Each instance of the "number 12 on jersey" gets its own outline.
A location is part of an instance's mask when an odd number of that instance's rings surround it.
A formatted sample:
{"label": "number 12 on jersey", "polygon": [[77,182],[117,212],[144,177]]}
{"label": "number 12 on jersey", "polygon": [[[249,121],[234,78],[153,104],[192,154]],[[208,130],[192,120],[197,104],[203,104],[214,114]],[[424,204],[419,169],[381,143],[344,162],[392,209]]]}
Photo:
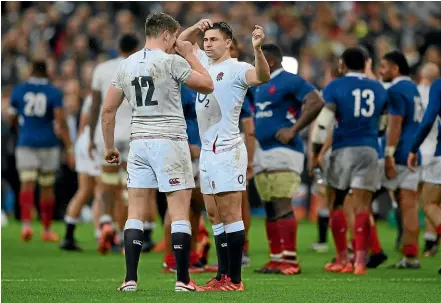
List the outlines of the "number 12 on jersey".
{"label": "number 12 on jersey", "polygon": [[[143,106],[153,106],[158,105],[158,101],[156,101],[152,100],[153,95],[155,88],[152,77],[148,76],[142,76],[140,77],[134,78],[131,83],[135,88],[136,100],[136,104],[138,107]],[[147,88],[148,87],[144,103],[143,105],[142,92]]]}
{"label": "number 12 on jersey", "polygon": [[[363,117],[370,117],[374,114],[375,106],[374,102],[375,98],[374,92],[370,89],[366,89],[362,90],[360,89],[356,89],[352,91],[352,95],[354,96],[355,100],[354,113],[354,117],[360,117],[360,113]],[[361,108],[361,98],[365,99],[366,104],[368,105],[368,109],[366,110],[365,108]]]}

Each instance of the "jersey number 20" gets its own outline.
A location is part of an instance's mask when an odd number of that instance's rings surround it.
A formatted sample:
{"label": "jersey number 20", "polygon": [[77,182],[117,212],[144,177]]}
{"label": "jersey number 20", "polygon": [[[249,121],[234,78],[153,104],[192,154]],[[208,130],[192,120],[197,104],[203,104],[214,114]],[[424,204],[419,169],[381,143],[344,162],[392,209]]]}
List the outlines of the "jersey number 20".
{"label": "jersey number 20", "polygon": [[47,98],[45,94],[41,93],[37,93],[27,92],[24,96],[24,100],[26,103],[24,109],[24,114],[29,117],[35,116],[39,117],[43,117],[46,113],[47,102]]}
{"label": "jersey number 20", "polygon": [[[135,88],[136,100],[136,104],[138,107],[143,106],[151,106],[158,105],[158,101],[152,101],[152,99],[155,88],[152,77],[148,76],[143,76],[135,78],[134,78],[131,83]],[[146,88],[148,83],[148,88],[145,100],[143,105],[142,94],[142,88]]]}
{"label": "jersey number 20", "polygon": [[[361,89],[356,89],[352,91],[352,94],[355,98],[354,117],[360,117],[360,113],[363,117],[370,117],[374,114],[375,106],[374,102],[375,98],[374,92],[372,90],[368,89],[360,90]],[[369,109],[361,108],[361,98],[365,99],[365,103],[367,104],[368,108]]]}

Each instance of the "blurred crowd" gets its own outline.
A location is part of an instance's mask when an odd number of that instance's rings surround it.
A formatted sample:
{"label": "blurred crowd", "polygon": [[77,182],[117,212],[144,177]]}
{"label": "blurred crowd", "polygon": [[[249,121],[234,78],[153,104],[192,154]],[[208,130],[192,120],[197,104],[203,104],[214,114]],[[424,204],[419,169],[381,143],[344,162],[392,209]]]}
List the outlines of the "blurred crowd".
{"label": "blurred crowd", "polygon": [[[9,102],[9,94],[13,86],[28,78],[32,58],[47,58],[50,80],[64,92],[64,103],[72,140],[75,140],[79,114],[82,102],[89,93],[93,69],[99,63],[119,55],[116,48],[118,39],[122,33],[134,33],[144,42],[144,22],[147,15],[154,11],[163,11],[175,17],[184,28],[192,25],[202,18],[209,18],[215,21],[225,21],[230,24],[242,50],[242,60],[252,63],[251,34],[255,24],[263,25],[268,42],[275,42],[282,48],[284,55],[296,57],[299,64],[299,74],[319,88],[323,87],[329,80],[338,57],[345,48],[359,44],[366,46],[372,56],[374,66],[386,52],[398,48],[404,52],[412,68],[413,77],[418,78],[419,69],[423,62],[431,61],[441,65],[441,4],[437,2],[228,2],[219,1],[198,2],[2,2],[1,30],[2,40],[1,71],[2,113],[6,113]],[[13,157],[14,142],[3,114],[2,115],[2,138],[10,142],[2,145],[2,164],[8,163],[8,155]],[[2,167],[2,176],[6,173]]]}

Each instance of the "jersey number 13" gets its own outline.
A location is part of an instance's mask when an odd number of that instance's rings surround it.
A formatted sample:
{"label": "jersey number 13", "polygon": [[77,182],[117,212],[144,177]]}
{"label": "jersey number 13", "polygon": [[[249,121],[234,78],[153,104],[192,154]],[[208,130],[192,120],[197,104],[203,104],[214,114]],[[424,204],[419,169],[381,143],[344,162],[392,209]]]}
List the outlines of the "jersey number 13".
{"label": "jersey number 13", "polygon": [[[153,106],[158,105],[158,101],[156,101],[152,100],[155,88],[152,77],[148,76],[142,76],[140,77],[134,78],[131,83],[135,88],[136,104],[138,107],[143,106]],[[142,92],[148,87],[146,95],[144,102],[144,105],[143,103]]]}
{"label": "jersey number 13", "polygon": [[[362,89],[356,89],[352,91],[352,95],[354,96],[355,100],[354,113],[354,117],[360,117],[360,113],[363,117],[370,117],[374,114],[375,106],[374,102],[375,98],[374,92],[372,90],[368,89],[360,90]],[[361,99],[365,100],[365,102],[368,107],[367,109],[365,108],[361,108]]]}

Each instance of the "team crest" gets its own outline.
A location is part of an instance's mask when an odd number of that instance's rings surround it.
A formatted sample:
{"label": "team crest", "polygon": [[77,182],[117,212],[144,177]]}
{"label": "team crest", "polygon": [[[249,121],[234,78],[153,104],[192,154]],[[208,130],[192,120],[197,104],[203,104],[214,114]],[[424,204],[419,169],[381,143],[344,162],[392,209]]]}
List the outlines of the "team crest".
{"label": "team crest", "polygon": [[224,74],[225,73],[222,72],[218,73],[218,74],[216,78],[216,81],[221,81],[223,78]]}

